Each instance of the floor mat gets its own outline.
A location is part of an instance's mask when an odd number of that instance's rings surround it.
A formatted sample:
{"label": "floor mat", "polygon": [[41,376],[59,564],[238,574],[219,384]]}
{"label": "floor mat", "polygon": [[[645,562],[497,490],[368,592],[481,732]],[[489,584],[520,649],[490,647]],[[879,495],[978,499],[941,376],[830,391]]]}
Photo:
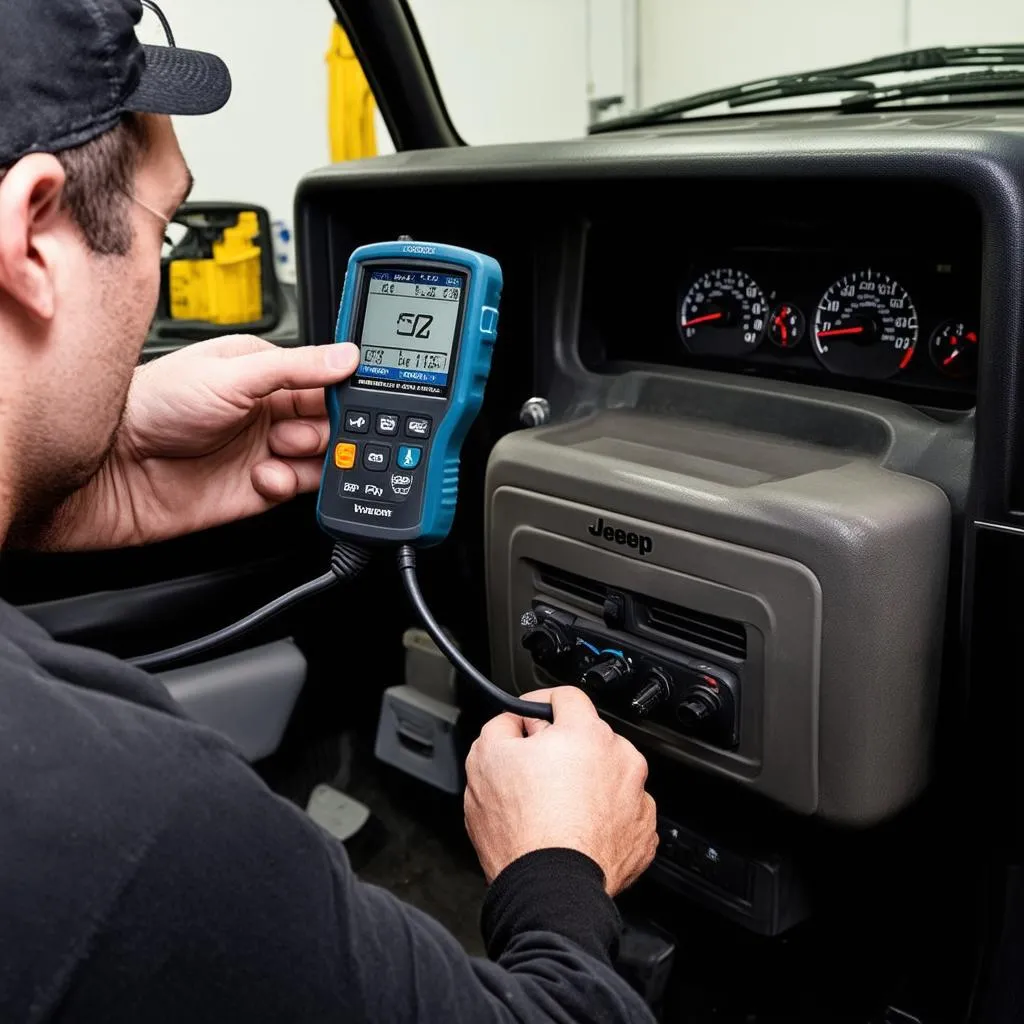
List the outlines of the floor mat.
{"label": "floor mat", "polygon": [[377,761],[371,752],[355,744],[343,779],[345,792],[368,806],[382,828],[377,830],[379,839],[366,855],[353,860],[360,879],[385,888],[404,901],[424,911],[444,925],[471,955],[485,955],[478,922],[487,885],[464,828],[461,799],[447,796]]}

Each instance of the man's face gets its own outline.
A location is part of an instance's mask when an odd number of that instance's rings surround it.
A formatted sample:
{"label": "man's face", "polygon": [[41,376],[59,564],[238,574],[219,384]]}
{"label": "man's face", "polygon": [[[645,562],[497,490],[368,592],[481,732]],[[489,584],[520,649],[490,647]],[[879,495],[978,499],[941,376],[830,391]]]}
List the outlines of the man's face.
{"label": "man's face", "polygon": [[87,482],[98,470],[111,450],[125,407],[130,383],[159,297],[161,251],[166,224],[156,212],[170,218],[189,192],[192,182],[169,118],[146,114],[147,144],[136,173],[134,196],[128,211],[132,229],[132,245],[127,255],[101,256],[90,250],[77,230],[69,231],[56,276],[56,308],[45,349],[37,365],[28,408],[30,420],[21,429],[23,463],[18,520],[43,518],[55,504]]}

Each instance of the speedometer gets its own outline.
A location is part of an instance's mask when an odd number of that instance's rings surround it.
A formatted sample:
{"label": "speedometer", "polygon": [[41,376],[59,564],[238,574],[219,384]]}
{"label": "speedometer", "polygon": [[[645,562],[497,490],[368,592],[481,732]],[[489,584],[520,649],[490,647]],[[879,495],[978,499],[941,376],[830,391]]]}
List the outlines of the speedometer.
{"label": "speedometer", "polygon": [[825,367],[835,374],[872,379],[886,379],[906,368],[913,357],[918,338],[918,320],[916,310],[907,291],[891,277],[869,269],[852,273],[833,283],[818,304],[813,335],[815,351]]}
{"label": "speedometer", "polygon": [[766,300],[760,288],[752,278],[744,272],[730,268],[720,268],[705,273],[693,283],[682,301],[679,320],[681,333],[688,350],[694,354],[732,356],[742,355],[756,348],[763,339],[767,315]]}

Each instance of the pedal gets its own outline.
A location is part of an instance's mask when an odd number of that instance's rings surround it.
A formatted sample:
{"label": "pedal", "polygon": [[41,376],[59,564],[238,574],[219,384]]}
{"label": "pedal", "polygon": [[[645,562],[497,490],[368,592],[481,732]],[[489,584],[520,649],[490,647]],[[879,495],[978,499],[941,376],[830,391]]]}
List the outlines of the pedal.
{"label": "pedal", "polygon": [[323,828],[338,839],[347,843],[366,825],[371,816],[371,811],[367,806],[344,793],[327,784],[321,784],[316,786],[312,792],[306,808],[307,814]]}
{"label": "pedal", "polygon": [[330,785],[320,784],[314,788],[306,808],[307,813],[311,819],[344,844],[352,867],[357,871],[384,846],[387,836],[386,828],[367,806]]}

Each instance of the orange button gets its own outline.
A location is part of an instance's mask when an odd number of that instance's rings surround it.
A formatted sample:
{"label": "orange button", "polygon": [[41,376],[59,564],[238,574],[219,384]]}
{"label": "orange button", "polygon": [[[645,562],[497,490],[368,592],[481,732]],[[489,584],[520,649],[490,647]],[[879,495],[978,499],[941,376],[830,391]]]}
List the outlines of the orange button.
{"label": "orange button", "polygon": [[334,453],[334,459],[336,467],[340,469],[350,469],[355,465],[357,450],[357,446],[352,443],[337,443]]}

